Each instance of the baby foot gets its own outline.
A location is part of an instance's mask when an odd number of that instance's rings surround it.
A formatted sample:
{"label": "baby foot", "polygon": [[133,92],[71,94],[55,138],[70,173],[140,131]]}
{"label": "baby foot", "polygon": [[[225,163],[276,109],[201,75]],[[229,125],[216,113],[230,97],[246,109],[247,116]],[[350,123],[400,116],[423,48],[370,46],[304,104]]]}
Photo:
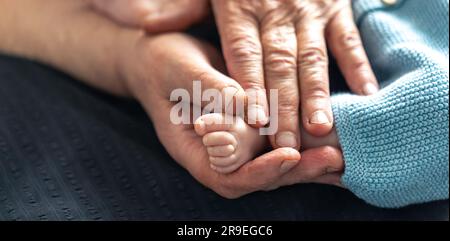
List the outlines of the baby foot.
{"label": "baby foot", "polygon": [[[200,116],[195,122],[195,130],[197,134],[203,138],[203,143],[209,155],[210,165],[212,169],[220,173],[230,173],[236,170],[245,163],[252,159],[267,146],[266,137],[259,135],[258,129],[253,128],[246,124],[244,120],[240,117],[228,116],[224,114],[213,113]],[[225,122],[225,118],[230,118],[232,122]]]}

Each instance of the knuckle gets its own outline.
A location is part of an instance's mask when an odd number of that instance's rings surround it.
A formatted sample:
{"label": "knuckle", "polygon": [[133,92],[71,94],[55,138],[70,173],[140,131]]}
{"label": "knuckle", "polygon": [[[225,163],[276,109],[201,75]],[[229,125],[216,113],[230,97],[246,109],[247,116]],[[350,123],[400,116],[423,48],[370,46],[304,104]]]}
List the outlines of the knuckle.
{"label": "knuckle", "polygon": [[352,70],[360,72],[364,72],[369,71],[370,67],[369,62],[364,59],[358,58],[354,60],[354,61],[350,66]]}
{"label": "knuckle", "polygon": [[[278,114],[284,118],[288,116],[294,117],[298,117],[298,112],[299,104],[297,103],[292,103],[294,102],[288,103],[284,102],[279,102],[278,110]],[[288,119],[282,119],[279,121],[291,121]]]}
{"label": "knuckle", "polygon": [[353,31],[345,31],[338,36],[338,40],[340,45],[343,49],[344,50],[348,51],[356,49],[362,48],[362,43],[360,39],[359,34],[356,30],[351,30]]}
{"label": "knuckle", "polygon": [[245,77],[244,75],[240,75],[242,79],[238,81],[241,85],[246,91],[250,90],[250,92],[255,91],[259,91],[265,95],[265,89],[263,79],[264,81],[263,77],[259,78],[256,78],[257,75],[258,77],[260,73],[254,70],[248,70],[247,69]]}
{"label": "knuckle", "polygon": [[241,44],[236,44],[231,46],[230,49],[230,54],[233,59],[238,63],[244,63],[252,60],[252,58],[260,56],[260,51],[258,51],[254,48],[250,46],[240,43]]}
{"label": "knuckle", "polygon": [[281,94],[279,99],[278,100],[278,112],[281,114],[290,113],[295,114],[293,113],[297,113],[299,105],[299,100],[298,93],[295,88],[290,87],[292,88],[283,88],[280,92]]}
{"label": "knuckle", "polygon": [[307,93],[305,97],[306,98],[311,100],[320,101],[318,100],[328,99],[329,97],[328,91],[321,89],[313,89]]}
{"label": "knuckle", "polygon": [[304,91],[304,95],[308,98],[322,99],[323,98],[329,98],[329,93],[328,86],[327,86],[321,81],[313,81],[307,84],[309,85],[305,87],[303,87]]}
{"label": "knuckle", "polygon": [[241,35],[237,35],[235,36],[230,38],[229,41],[230,45],[229,46],[229,52],[232,58],[239,63],[243,63],[245,62],[252,61],[257,58],[261,58],[262,53],[261,52],[259,43],[255,42],[251,36]]}
{"label": "knuckle", "polygon": [[296,68],[297,62],[295,54],[292,50],[282,49],[274,49],[269,52],[265,58],[265,62],[264,60],[266,70],[270,72],[274,73],[278,75],[291,75],[296,73]]}
{"label": "knuckle", "polygon": [[309,68],[321,66],[323,67],[327,65],[328,63],[327,56],[324,50],[321,48],[314,45],[310,45],[306,47],[299,51],[299,66],[303,68]]}

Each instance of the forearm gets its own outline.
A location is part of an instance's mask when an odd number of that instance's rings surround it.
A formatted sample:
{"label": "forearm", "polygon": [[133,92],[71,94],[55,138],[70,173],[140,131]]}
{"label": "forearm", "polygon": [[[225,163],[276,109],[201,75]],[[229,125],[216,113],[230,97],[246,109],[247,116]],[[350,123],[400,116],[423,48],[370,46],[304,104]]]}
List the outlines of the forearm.
{"label": "forearm", "polygon": [[113,93],[125,96],[129,94],[128,88],[119,68],[119,62],[127,46],[132,46],[132,43],[122,44],[126,41],[132,42],[135,36],[140,35],[139,31],[125,29],[92,11],[86,2],[82,0],[0,0],[0,52],[25,57],[51,65],[66,72],[91,85]]}

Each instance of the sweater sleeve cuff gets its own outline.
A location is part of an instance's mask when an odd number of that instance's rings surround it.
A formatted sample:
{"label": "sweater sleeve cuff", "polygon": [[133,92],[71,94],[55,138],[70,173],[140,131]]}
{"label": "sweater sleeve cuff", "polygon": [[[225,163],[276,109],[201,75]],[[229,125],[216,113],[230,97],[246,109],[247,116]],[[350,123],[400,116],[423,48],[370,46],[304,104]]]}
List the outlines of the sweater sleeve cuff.
{"label": "sweater sleeve cuff", "polygon": [[448,129],[448,94],[443,91],[424,91],[423,86],[408,86],[408,90],[397,86],[370,97],[351,95],[337,95],[332,97],[334,115],[336,127],[345,160],[345,171],[341,182],[360,198],[373,205],[383,207],[399,207],[414,203],[419,203],[448,198],[448,158],[449,154]]}

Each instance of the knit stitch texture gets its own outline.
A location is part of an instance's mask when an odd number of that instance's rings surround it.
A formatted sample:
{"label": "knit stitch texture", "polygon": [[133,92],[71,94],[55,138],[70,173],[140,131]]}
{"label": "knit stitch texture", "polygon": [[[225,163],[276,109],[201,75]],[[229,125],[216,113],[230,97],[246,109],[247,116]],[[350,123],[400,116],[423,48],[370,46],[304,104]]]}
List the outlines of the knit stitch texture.
{"label": "knit stitch texture", "polygon": [[332,96],[336,127],[345,158],[345,172],[342,178],[342,183],[359,197],[374,205],[384,207],[396,207],[448,198],[449,178],[449,116],[448,112],[449,90],[449,0],[403,0],[392,6],[384,6],[381,1],[369,0],[358,0],[353,2],[354,13],[360,29],[364,44],[373,68],[382,87],[381,92],[369,97],[365,97],[348,94]]}

